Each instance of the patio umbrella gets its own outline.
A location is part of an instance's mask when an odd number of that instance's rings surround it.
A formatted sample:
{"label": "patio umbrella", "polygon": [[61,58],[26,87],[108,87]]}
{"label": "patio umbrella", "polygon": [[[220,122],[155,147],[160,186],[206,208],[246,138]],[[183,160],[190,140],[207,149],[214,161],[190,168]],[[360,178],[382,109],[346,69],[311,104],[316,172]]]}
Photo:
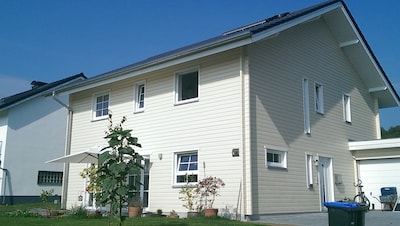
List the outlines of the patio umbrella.
{"label": "patio umbrella", "polygon": [[83,151],[75,153],[61,157],[47,161],[45,162],[48,163],[97,163],[99,154],[101,154],[103,147],[101,146],[95,146],[87,149]]}

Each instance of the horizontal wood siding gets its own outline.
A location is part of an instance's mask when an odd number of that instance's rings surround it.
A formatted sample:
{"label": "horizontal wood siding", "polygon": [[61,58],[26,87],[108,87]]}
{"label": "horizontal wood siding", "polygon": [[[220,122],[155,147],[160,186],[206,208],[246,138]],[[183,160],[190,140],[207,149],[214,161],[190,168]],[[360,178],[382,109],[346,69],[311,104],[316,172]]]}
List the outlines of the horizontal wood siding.
{"label": "horizontal wood siding", "polygon": [[[319,211],[320,206],[317,171],[313,166],[314,189],[308,189],[306,183],[305,153],[323,156],[332,157],[334,174],[341,174],[343,181],[343,185],[335,185],[335,200],[351,197],[354,193],[352,183],[354,179],[354,173],[352,157],[348,149],[348,140],[366,140],[376,138],[376,117],[375,102],[335,40],[322,19],[296,26],[292,29],[282,32],[275,38],[259,42],[249,47],[250,77],[250,102],[252,147],[253,209],[255,214],[291,212],[298,212]],[[278,147],[288,150],[288,166],[287,170],[272,169],[265,166],[265,157],[264,146]],[[302,81],[303,77],[309,80],[311,136],[304,135],[303,118],[303,102]],[[314,105],[314,81],[323,85],[325,115],[316,113]],[[352,124],[346,124],[343,119],[343,111],[342,98],[343,93],[351,94],[352,114]]]}
{"label": "horizontal wood siding", "polygon": [[[128,117],[124,128],[133,129],[133,135],[138,137],[144,151],[151,154],[149,211],[155,211],[160,208],[166,211],[175,210],[182,213],[188,211],[182,206],[183,202],[178,199],[179,188],[173,188],[173,180],[174,152],[198,150],[199,158],[199,173],[201,178],[205,175],[221,177],[227,185],[221,192],[221,197],[216,197],[215,207],[219,208],[232,207],[236,206],[240,186],[242,167],[242,153],[237,157],[232,157],[232,148],[241,148],[241,104],[240,51],[234,50],[213,56],[135,77],[119,82],[74,94],[71,99],[71,105],[74,111],[71,152],[76,152],[91,146],[105,143],[104,132],[108,124],[107,120],[91,121],[91,109],[93,93],[110,90],[110,108],[113,113],[114,124],[118,122],[124,115]],[[175,72],[198,67],[200,71],[200,90],[199,101],[180,105],[174,105]],[[75,197],[83,188],[83,180],[78,176],[82,166],[71,165],[70,182],[68,196],[69,207],[76,202]],[[145,111],[141,113],[133,113],[134,88],[137,81],[146,81]],[[163,154],[162,160],[157,157],[159,153]]]}

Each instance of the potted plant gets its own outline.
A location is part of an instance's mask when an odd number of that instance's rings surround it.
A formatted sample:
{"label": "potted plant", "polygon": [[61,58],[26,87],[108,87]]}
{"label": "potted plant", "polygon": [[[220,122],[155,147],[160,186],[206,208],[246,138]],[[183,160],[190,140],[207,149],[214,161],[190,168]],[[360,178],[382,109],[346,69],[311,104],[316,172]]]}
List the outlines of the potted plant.
{"label": "potted plant", "polygon": [[199,192],[198,194],[196,186],[192,185],[187,182],[186,185],[181,188],[179,192],[182,195],[178,198],[184,202],[183,207],[188,208],[187,217],[197,217],[199,216],[202,209],[202,205],[200,199]]}
{"label": "potted plant", "polygon": [[133,197],[128,204],[128,216],[131,217],[141,216],[142,215],[143,207],[140,197]]}
{"label": "potted plant", "polygon": [[217,216],[218,210],[219,209],[213,208],[214,200],[215,202],[215,197],[219,195],[219,189],[225,186],[225,183],[219,178],[210,176],[205,178],[204,178],[200,181],[199,182],[196,189],[196,192],[204,199],[205,203],[204,215],[207,217],[213,216]]}

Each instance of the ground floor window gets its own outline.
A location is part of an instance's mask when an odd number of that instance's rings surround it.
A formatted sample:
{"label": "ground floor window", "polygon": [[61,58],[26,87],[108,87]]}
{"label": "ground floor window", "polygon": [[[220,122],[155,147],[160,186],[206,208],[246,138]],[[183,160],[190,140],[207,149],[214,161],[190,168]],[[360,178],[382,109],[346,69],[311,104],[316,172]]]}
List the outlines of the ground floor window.
{"label": "ground floor window", "polygon": [[288,168],[287,167],[287,151],[278,150],[274,149],[265,148],[265,158],[267,167]]}
{"label": "ground floor window", "polygon": [[40,185],[58,185],[58,186],[62,185],[63,173],[63,172],[45,171],[39,171],[38,174],[37,184]]}
{"label": "ground floor window", "polygon": [[192,151],[190,152],[176,153],[176,158],[175,175],[175,179],[174,183],[180,185],[178,184],[193,183],[197,183],[198,181],[198,155],[197,151]]}

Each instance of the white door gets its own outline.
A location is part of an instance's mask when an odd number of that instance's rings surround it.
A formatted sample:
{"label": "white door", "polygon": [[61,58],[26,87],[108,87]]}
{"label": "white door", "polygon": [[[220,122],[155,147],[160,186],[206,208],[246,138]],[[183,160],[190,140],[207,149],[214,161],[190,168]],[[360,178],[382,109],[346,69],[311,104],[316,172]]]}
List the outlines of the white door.
{"label": "white door", "polygon": [[327,157],[323,157],[319,156],[318,166],[319,188],[320,193],[321,209],[322,210],[326,210],[326,207],[322,203],[326,202],[334,201],[333,173],[332,166],[332,159]]}
{"label": "white door", "polygon": [[379,197],[381,194],[381,187],[396,187],[398,195],[400,192],[400,158],[394,158],[392,159],[363,160],[359,162],[359,176],[362,181],[364,186],[363,190],[365,194],[370,201],[371,205],[374,204],[375,209],[381,209],[381,205],[379,201]]}

